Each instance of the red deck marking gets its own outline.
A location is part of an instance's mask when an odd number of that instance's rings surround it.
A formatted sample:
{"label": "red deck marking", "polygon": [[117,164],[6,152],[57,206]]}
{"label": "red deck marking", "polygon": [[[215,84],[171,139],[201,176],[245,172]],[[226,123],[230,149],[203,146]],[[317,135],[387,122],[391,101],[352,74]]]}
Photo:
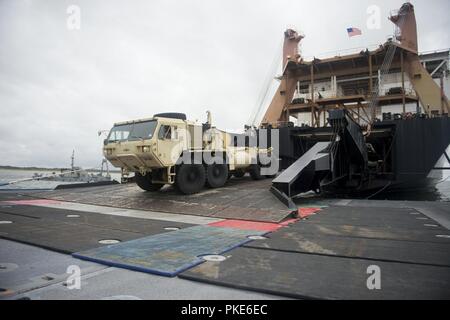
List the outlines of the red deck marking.
{"label": "red deck marking", "polygon": [[298,217],[303,218],[301,219],[308,217],[308,216],[316,214],[316,212],[321,210],[321,208],[316,208],[312,207],[310,208],[299,208],[298,211]]}
{"label": "red deck marking", "polygon": [[3,201],[3,203],[5,203],[15,205],[45,205],[54,204],[58,204],[62,203],[60,201],[43,199],[38,199],[34,200],[21,200]]}
{"label": "red deck marking", "polygon": [[292,218],[292,219],[287,220],[280,223],[281,226],[286,226],[293,223],[297,222],[300,219],[296,218]]}
{"label": "red deck marking", "polygon": [[231,219],[215,222],[208,224],[209,226],[218,227],[233,228],[243,230],[248,230],[263,231],[272,232],[277,230],[283,226],[283,225],[275,223],[261,222],[250,221],[242,220],[234,220]]}

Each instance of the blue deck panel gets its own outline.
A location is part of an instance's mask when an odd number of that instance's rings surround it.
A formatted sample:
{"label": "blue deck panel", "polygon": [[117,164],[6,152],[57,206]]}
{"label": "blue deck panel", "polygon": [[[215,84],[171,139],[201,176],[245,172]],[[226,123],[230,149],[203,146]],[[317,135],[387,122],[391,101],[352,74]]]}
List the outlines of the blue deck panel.
{"label": "blue deck panel", "polygon": [[247,236],[254,235],[262,235],[268,232],[208,226],[201,225],[161,234],[146,237],[117,244],[110,245],[73,254],[74,257],[111,266],[172,277],[203,262],[201,256],[212,254],[221,254],[251,241]]}

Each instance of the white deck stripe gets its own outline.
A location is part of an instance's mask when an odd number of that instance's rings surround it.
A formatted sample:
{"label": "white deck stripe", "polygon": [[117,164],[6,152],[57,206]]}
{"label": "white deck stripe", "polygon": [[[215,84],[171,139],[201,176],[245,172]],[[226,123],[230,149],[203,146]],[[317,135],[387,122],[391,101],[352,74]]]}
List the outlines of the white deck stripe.
{"label": "white deck stripe", "polygon": [[119,208],[94,205],[60,201],[58,204],[34,204],[32,205],[51,208],[62,209],[84,212],[90,212],[118,216],[146,219],[167,221],[200,225],[204,225],[220,221],[224,219],[211,218],[209,217],[179,214],[173,213],[167,213],[151,211]]}

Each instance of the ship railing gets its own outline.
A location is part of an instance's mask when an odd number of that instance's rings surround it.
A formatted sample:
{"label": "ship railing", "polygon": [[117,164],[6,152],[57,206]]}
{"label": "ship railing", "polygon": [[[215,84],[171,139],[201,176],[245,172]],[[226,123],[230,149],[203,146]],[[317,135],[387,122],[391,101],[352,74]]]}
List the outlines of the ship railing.
{"label": "ship railing", "polygon": [[[321,92],[315,92],[315,100],[318,101],[322,99],[335,99],[352,97],[357,96],[363,96],[367,99],[369,99],[369,91],[365,90],[360,90],[352,94],[337,93],[329,91]],[[300,93],[296,92],[293,97],[291,103],[295,103],[296,100],[300,99],[304,99],[306,104],[311,98],[311,93]],[[391,96],[398,94],[390,94],[390,89],[397,87],[395,86],[391,86],[389,87],[380,89],[378,95],[374,90],[373,95],[378,97]],[[410,96],[415,97],[416,93],[412,87],[405,87],[404,92],[405,96]],[[403,93],[399,93],[400,95]]]}
{"label": "ship railing", "polygon": [[304,60],[309,61],[315,59],[313,58],[320,59],[338,57],[354,54],[361,53],[359,52],[367,50],[372,51],[378,49],[380,45],[378,44],[371,44],[371,45],[359,47],[350,48],[334,50],[321,53],[318,54],[313,56],[306,56],[305,55]]}

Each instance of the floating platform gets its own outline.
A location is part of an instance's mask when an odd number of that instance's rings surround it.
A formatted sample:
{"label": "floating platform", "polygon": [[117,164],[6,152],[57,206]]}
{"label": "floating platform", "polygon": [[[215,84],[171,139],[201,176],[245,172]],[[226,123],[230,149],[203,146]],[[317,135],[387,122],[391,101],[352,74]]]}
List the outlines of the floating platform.
{"label": "floating platform", "polygon": [[[414,209],[351,207],[330,206],[305,220],[301,220],[269,235],[267,239],[254,241],[232,252],[232,256],[224,262],[207,262],[181,274],[182,278],[238,288],[303,299],[448,299],[450,295],[450,234],[448,230]],[[369,267],[374,265],[380,268],[381,290],[369,290],[367,283]]]}
{"label": "floating platform", "polygon": [[19,201],[15,202],[3,202],[0,206],[0,221],[7,221],[12,223],[0,225],[0,237],[6,239],[34,245],[46,249],[69,254],[94,248],[101,246],[98,241],[107,240],[113,240],[126,241],[166,232],[164,228],[169,227],[183,228],[192,226],[191,224],[168,222],[157,220],[115,216],[111,215],[76,211],[46,207],[41,201],[40,205],[27,204],[26,199],[21,205]]}
{"label": "floating platform", "polygon": [[[297,199],[295,215],[281,205],[269,190],[270,180],[254,181],[243,179],[233,179],[222,189],[208,189],[197,195],[187,196],[178,194],[169,188],[158,193],[143,192],[133,185],[123,185],[73,189],[36,193],[0,192],[0,238],[70,254],[83,259],[98,262],[93,267],[108,270],[112,266],[145,272],[130,273],[128,281],[136,292],[144,292],[132,281],[136,277],[156,277],[148,273],[163,275],[159,283],[170,287],[173,279],[166,276],[192,280],[192,283],[213,285],[208,297],[215,298],[223,288],[232,288],[241,293],[269,294],[273,297],[307,299],[449,299],[450,293],[450,203],[439,202],[363,200],[341,199]],[[373,265],[380,269],[381,289],[370,290],[367,285],[369,270]],[[0,264],[15,265],[19,256],[0,250]],[[7,284],[16,282],[0,277],[0,287],[11,293],[5,297],[14,299],[16,290]],[[226,260],[218,262],[203,261],[202,256],[208,254],[222,254]],[[85,290],[75,293],[80,299],[89,295]],[[96,282],[97,275],[89,275],[89,282]],[[37,255],[29,259],[27,263],[37,263]],[[33,289],[27,289],[22,295],[28,293],[33,296]],[[108,240],[121,241],[116,244],[109,244]],[[46,262],[51,270],[51,259]],[[98,283],[104,276],[98,275]],[[125,280],[120,286],[128,286]]]}

